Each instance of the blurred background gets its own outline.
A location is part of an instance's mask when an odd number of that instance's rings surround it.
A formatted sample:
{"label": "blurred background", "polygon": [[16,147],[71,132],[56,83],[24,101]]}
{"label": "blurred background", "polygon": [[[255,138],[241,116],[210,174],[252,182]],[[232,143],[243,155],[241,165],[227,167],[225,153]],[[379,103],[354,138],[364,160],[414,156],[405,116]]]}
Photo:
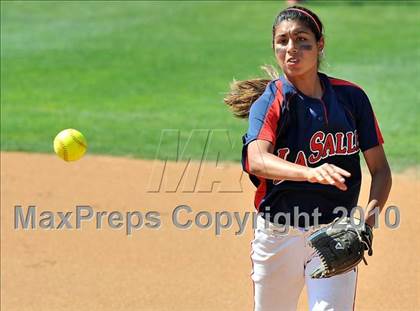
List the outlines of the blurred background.
{"label": "blurred background", "polygon": [[[245,79],[263,76],[260,65],[276,63],[270,46],[272,22],[277,13],[287,5],[287,1],[266,2],[262,1],[227,2],[207,1],[154,2],[90,1],[1,1],[1,150],[52,152],[52,139],[61,129],[71,127],[82,131],[89,140],[89,153],[119,155],[142,158],[154,158],[162,129],[180,129],[181,144],[185,143],[193,129],[228,129],[233,149],[228,148],[223,160],[240,160],[241,136],[246,130],[246,121],[234,119],[223,103],[223,97],[233,79]],[[325,25],[326,45],[325,58],[320,71],[336,77],[349,80],[361,86],[369,95],[385,139],[385,148],[394,170],[417,164],[418,144],[419,64],[420,48],[418,32],[420,25],[419,3],[412,1],[306,1],[300,3],[314,10]],[[192,141],[188,151],[194,159],[202,156],[201,143]],[[166,144],[164,148],[174,149],[176,142]]]}

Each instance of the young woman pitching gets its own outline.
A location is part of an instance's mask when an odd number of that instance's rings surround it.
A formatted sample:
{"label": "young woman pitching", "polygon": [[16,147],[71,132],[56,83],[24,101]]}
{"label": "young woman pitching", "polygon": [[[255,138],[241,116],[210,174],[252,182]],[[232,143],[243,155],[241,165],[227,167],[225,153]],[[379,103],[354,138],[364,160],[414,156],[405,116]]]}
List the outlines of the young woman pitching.
{"label": "young woman pitching", "polygon": [[254,204],[260,214],[252,246],[252,255],[255,310],[296,310],[298,299],[304,285],[307,285],[310,310],[350,310],[354,308],[357,274],[356,270],[326,279],[311,279],[310,274],[319,263],[319,258],[313,256],[313,251],[306,241],[316,224],[328,224],[343,213],[334,213],[335,207],[341,207],[350,215],[353,208],[357,206],[361,182],[360,153],[362,153],[372,176],[369,203],[365,216],[366,223],[373,226],[374,218],[370,211],[376,207],[381,209],[386,202],[391,186],[391,174],[382,145],[384,141],[369,100],[365,92],[358,86],[350,82],[328,76],[318,70],[325,46],[323,26],[318,16],[304,7],[294,6],[281,11],[274,21],[272,46],[277,62],[283,73],[280,77],[274,75],[272,80],[259,79],[235,82],[225,101],[232,109],[235,115],[249,119],[249,128],[243,139],[242,164],[257,189]]}

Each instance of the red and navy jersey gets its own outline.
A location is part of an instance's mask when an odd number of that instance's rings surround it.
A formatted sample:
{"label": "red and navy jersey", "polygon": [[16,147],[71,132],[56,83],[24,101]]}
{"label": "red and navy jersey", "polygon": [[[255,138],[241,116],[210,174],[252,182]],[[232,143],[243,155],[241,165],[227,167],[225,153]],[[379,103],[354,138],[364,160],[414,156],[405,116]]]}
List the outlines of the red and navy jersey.
{"label": "red and navy jersey", "polygon": [[[342,214],[333,214],[334,208],[338,206],[344,207],[350,212],[357,204],[361,183],[361,173],[359,153],[383,143],[383,139],[370,102],[364,91],[356,85],[348,81],[332,78],[319,72],[320,81],[323,87],[323,95],[321,99],[309,97],[301,92],[282,76],[268,84],[264,92],[251,106],[249,117],[249,128],[243,139],[242,165],[244,170],[248,172],[247,147],[250,142],[259,139],[271,142],[274,147],[274,154],[285,160],[310,167],[315,167],[327,163],[333,164],[350,172],[352,177],[346,178],[347,191],[342,191],[334,186],[308,182],[283,180],[270,180],[249,174],[250,178],[257,188],[254,203],[258,211],[270,215],[271,221],[277,212],[290,213],[292,224],[294,219],[293,210],[296,205],[299,209],[299,213],[304,212],[310,215],[317,207],[320,214],[319,224],[328,223]],[[303,218],[299,218],[299,226],[303,226]]]}

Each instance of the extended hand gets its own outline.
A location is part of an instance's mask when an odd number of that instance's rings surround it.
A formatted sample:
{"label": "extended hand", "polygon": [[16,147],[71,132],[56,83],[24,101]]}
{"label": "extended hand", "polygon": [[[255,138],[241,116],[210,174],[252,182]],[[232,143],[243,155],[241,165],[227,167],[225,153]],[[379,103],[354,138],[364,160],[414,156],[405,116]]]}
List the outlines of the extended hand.
{"label": "extended hand", "polygon": [[343,191],[347,190],[347,186],[345,184],[345,177],[350,177],[351,175],[349,172],[336,166],[332,164],[326,163],[322,165],[314,168],[309,168],[306,176],[308,181],[312,183],[317,183],[333,185]]}

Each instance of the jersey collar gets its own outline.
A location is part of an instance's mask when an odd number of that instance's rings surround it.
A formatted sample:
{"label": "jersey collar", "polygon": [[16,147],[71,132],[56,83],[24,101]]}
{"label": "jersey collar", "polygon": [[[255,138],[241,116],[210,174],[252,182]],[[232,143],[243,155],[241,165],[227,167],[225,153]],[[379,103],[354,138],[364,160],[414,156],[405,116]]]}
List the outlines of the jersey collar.
{"label": "jersey collar", "polygon": [[[282,74],[279,78],[282,84],[282,92],[284,97],[287,98],[296,94],[299,94],[302,98],[307,99],[315,99],[308,96],[307,96],[301,92],[291,83],[287,80],[284,74]],[[318,75],[323,86],[324,90],[322,98],[324,99],[324,98],[328,97],[331,91],[331,87],[330,82],[328,76],[318,71]]]}

